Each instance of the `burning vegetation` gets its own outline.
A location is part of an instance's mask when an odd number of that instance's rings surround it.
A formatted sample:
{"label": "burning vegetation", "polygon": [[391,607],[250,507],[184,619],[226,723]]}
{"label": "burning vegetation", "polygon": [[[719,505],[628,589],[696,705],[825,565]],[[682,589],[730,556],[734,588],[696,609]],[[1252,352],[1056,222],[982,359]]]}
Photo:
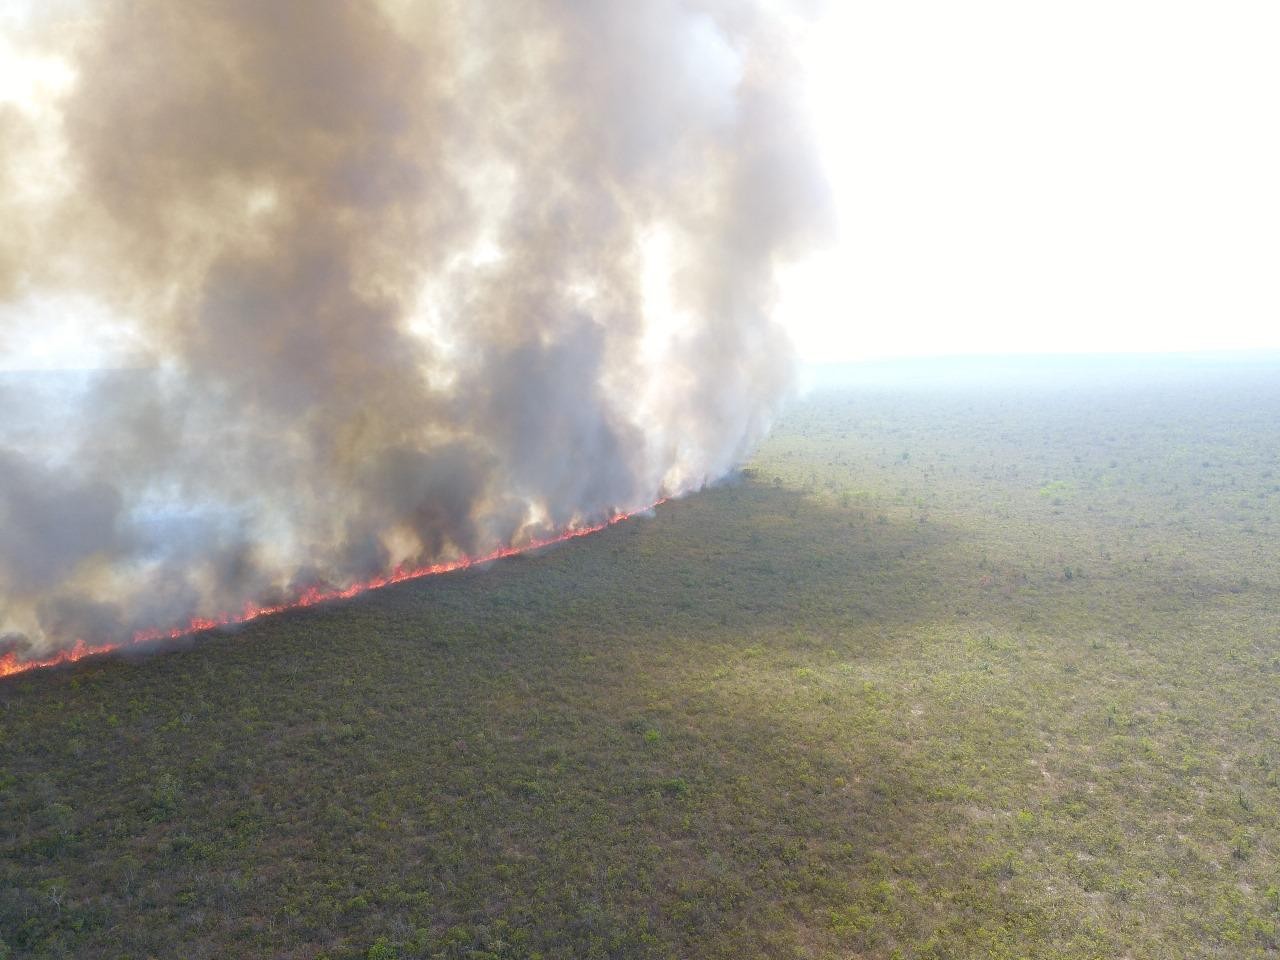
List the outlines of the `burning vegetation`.
{"label": "burning vegetation", "polygon": [[67,315],[104,345],[95,369],[49,383],[3,374],[0,378],[0,608],[0,674],[240,620],[574,537],[723,474],[763,436],[791,379],[788,340],[770,317],[776,268],[825,232],[827,202],[801,111],[784,15],[773,4],[701,2],[345,3],[135,0],[78,7],[47,6],[6,27],[5,50],[48,68],[24,100],[0,101],[0,211],[9,227],[0,243],[0,370],[30,328]]}

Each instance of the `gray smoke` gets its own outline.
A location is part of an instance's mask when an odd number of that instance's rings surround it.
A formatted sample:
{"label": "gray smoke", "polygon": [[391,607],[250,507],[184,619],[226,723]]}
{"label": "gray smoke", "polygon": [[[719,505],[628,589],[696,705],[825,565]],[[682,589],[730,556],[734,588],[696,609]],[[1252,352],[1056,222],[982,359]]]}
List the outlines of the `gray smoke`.
{"label": "gray smoke", "polygon": [[825,231],[827,202],[798,102],[797,73],[785,40],[793,9],[743,0],[186,0],[104,0],[60,5],[12,30],[11,44],[68,62],[74,79],[52,99],[39,138],[30,115],[0,102],[0,109],[0,303],[0,367],[25,303],[89,303],[131,332],[130,369],[69,376],[47,396],[27,377],[0,377],[0,638],[34,656],[83,639],[99,642],[283,597],[315,583],[342,585],[378,572],[518,543],[696,487],[733,467],[762,435],[791,380],[790,345],[770,317],[776,269]]}

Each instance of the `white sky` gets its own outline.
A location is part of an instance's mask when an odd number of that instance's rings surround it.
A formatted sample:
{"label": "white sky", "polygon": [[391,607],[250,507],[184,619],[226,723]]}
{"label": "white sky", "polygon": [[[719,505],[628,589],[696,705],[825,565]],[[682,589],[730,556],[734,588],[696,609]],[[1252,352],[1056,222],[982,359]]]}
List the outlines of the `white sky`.
{"label": "white sky", "polygon": [[[879,0],[828,0],[828,12],[805,61],[811,66],[811,104],[838,205],[841,235],[836,247],[787,274],[780,311],[807,361],[969,353],[1280,349],[1280,2],[1276,0]],[[73,299],[52,298],[0,310],[0,327],[9,329],[0,366],[83,366],[128,344],[120,328]],[[67,82],[59,65],[28,58],[0,41],[0,101],[35,110],[41,94]],[[0,27],[31,5],[25,0],[0,0]]]}
{"label": "white sky", "polygon": [[839,247],[789,276],[782,310],[806,360],[822,360],[920,354],[1280,348],[1280,4],[1272,0],[1074,0],[1070,3],[1039,0],[833,0],[812,54],[812,103],[838,201],[842,233]]}

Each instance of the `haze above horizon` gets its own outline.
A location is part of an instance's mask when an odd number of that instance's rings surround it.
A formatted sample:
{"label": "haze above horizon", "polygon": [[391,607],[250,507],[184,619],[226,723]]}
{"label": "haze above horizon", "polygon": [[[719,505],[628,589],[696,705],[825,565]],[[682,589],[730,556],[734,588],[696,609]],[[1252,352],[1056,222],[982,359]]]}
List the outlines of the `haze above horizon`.
{"label": "haze above horizon", "polygon": [[[1280,7],[1257,0],[1213,4],[1086,0],[1068,7],[989,0],[959,5],[930,0],[885,4],[829,2],[806,49],[813,119],[832,184],[840,235],[829,250],[785,271],[779,312],[806,363],[941,355],[1239,351],[1280,350],[1280,177],[1280,128],[1271,121],[1280,105]],[[0,306],[0,369],[57,369],[125,365],[142,349],[130,327],[84,297],[36,298]],[[0,104],[40,113],[75,81],[66,64],[28,54],[6,39],[0,15]],[[24,0],[5,7],[11,20],[30,4]]]}
{"label": "haze above horizon", "polygon": [[1171,352],[1280,349],[1280,227],[1280,130],[1270,120],[1280,106],[1280,8],[1260,1],[1217,4],[1093,0],[1065,6],[988,0],[959,5],[934,0],[830,5],[810,52],[814,116],[836,197],[841,236],[833,249],[790,273],[781,310],[806,361],[954,354]]}

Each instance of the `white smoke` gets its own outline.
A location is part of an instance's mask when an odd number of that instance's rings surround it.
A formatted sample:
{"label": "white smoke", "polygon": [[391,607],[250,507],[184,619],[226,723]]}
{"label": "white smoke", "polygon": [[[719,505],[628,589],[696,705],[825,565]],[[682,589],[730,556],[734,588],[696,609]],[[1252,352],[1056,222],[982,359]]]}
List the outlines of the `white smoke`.
{"label": "white smoke", "polygon": [[827,201],[798,103],[797,74],[777,11],[764,4],[710,0],[531,0],[508,3],[275,0],[101,0],[3,21],[5,55],[35,79],[0,101],[0,325],[0,369],[13,368],[40,317],[95,315],[97,336],[65,348],[111,358],[119,369],[94,375],[0,376],[0,632],[27,657],[84,640],[101,642],[384,571],[519,543],[693,488],[727,471],[762,436],[791,380],[790,344],[770,316],[778,270],[825,230]]}

